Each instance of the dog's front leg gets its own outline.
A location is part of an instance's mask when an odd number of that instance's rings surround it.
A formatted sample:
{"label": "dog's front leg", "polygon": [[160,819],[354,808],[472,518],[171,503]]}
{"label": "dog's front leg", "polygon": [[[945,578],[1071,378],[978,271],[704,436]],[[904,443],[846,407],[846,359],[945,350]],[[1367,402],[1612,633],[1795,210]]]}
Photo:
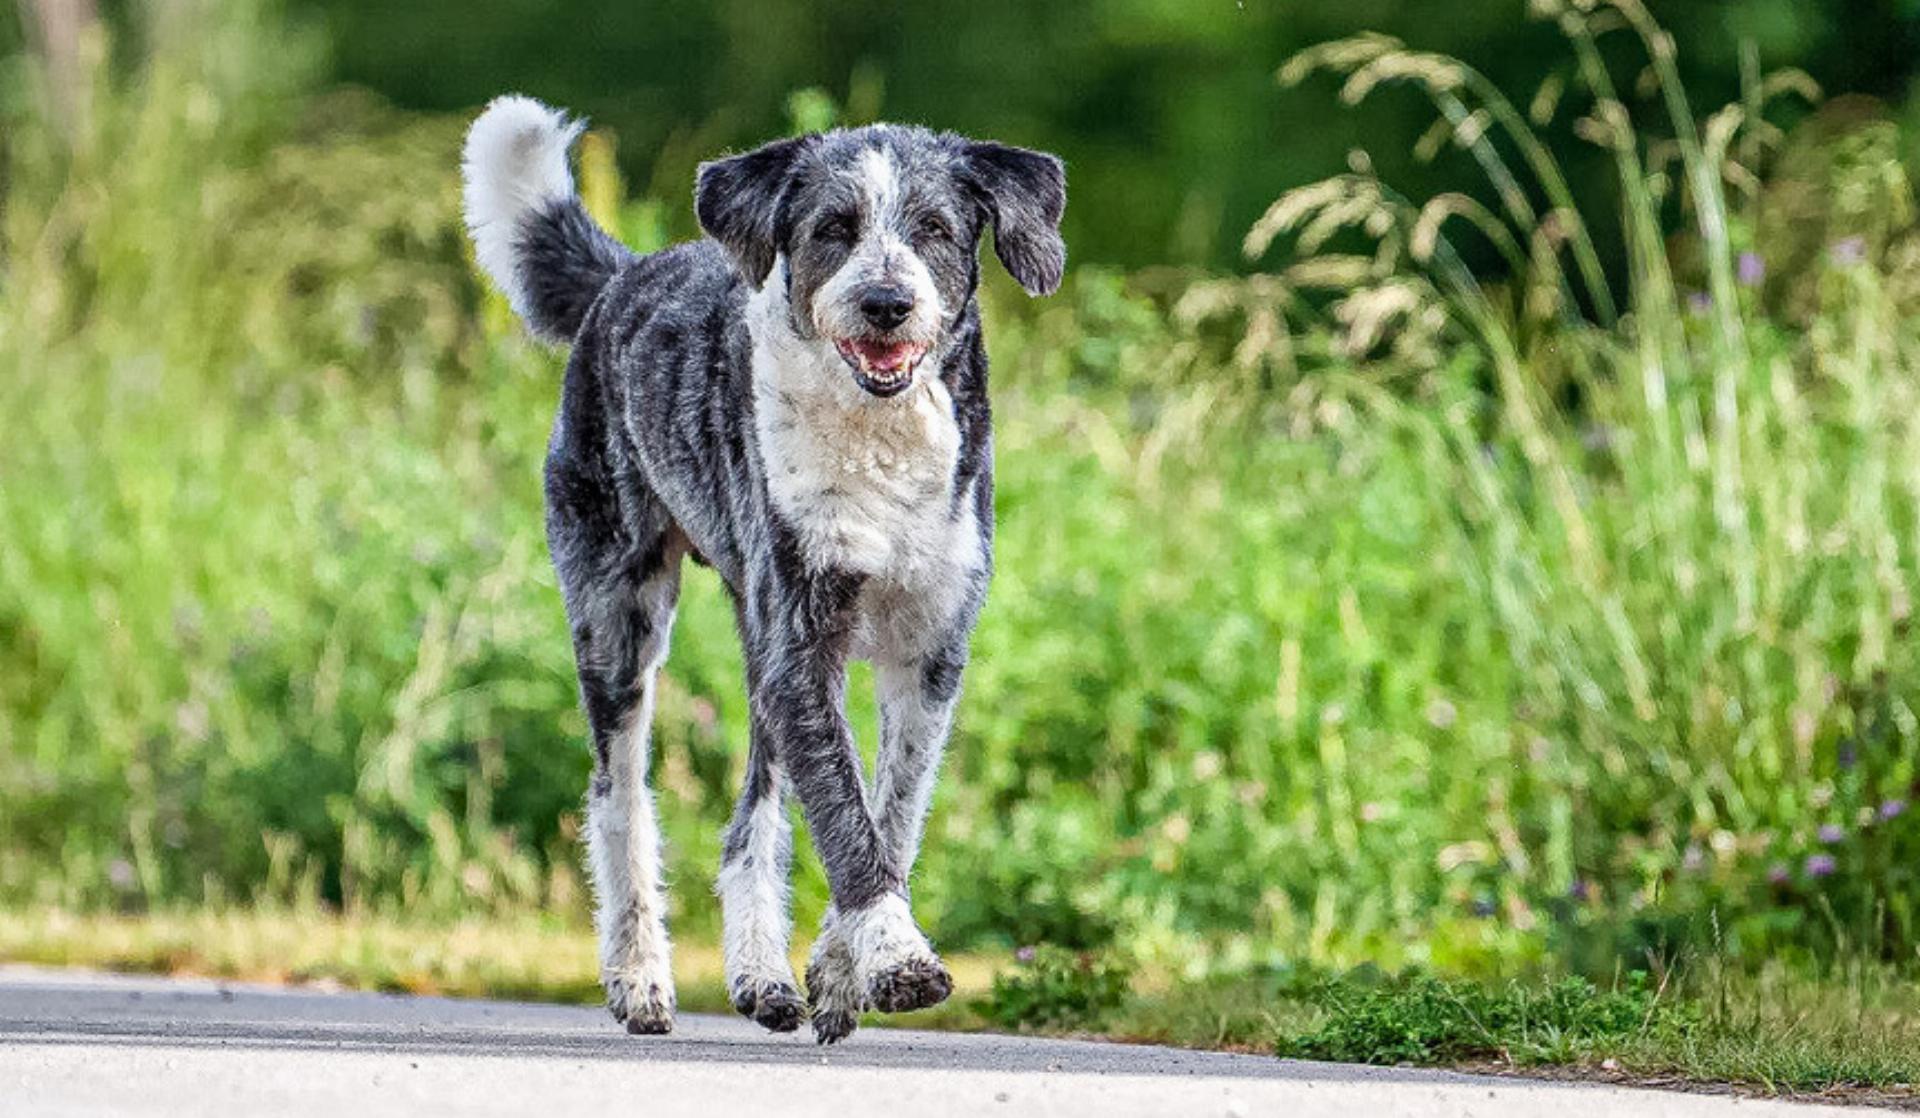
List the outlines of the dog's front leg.
{"label": "dog's front leg", "polygon": [[881,740],[876,767],[872,805],[881,839],[901,880],[908,880],[917,854],[940,762],[951,730],[967,653],[964,636],[947,646],[916,659],[892,660],[883,658],[875,662],[875,678],[880,714]]}
{"label": "dog's front leg", "polygon": [[834,1003],[814,1002],[816,1039],[834,1040],[834,1022],[845,1021],[839,1036],[852,1029],[852,1015],[865,1005],[890,1013],[936,1004],[950,993],[951,980],[911,917],[904,894],[905,880],[870,811],[857,749],[844,713],[845,682],[844,643],[808,630],[805,614],[820,617],[817,611],[800,611],[803,616],[762,630],[770,639],[753,641],[756,662],[749,671],[755,696],[753,716],[764,724],[801,804],[830,886],[837,937],[846,947],[844,979],[818,984],[841,995]]}
{"label": "dog's front leg", "polygon": [[[880,711],[881,738],[871,802],[877,831],[894,872],[905,885],[915,860],[938,768],[952,724],[966,652],[964,638],[921,658],[880,658],[874,666]],[[814,1007],[813,1028],[818,1041],[831,1044],[851,1033],[868,995],[856,968],[847,922],[831,906],[823,918],[808,969],[808,988]],[[943,969],[931,975],[923,964],[914,970],[929,978],[895,994],[892,1000],[898,1009],[921,1008],[943,1001],[951,990]]]}
{"label": "dog's front leg", "polygon": [[721,867],[715,888],[722,905],[724,966],[730,1000],[737,1011],[775,1032],[794,1031],[800,1023],[803,1003],[788,958],[790,925],[789,880],[792,845],[786,806],[786,779],[762,720],[755,717],[752,726],[747,777],[732,820],[724,836]]}

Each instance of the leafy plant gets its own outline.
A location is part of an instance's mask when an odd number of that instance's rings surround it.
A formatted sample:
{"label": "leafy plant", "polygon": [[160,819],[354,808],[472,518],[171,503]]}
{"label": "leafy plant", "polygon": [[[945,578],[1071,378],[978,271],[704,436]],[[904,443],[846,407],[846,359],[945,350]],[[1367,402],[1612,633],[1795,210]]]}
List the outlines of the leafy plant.
{"label": "leafy plant", "polygon": [[1128,992],[1132,970],[1112,953],[1076,952],[1049,945],[1020,949],[1015,968],[997,975],[980,1009],[987,1018],[1005,1027],[1062,1030],[1097,1030],[1122,1003]]}

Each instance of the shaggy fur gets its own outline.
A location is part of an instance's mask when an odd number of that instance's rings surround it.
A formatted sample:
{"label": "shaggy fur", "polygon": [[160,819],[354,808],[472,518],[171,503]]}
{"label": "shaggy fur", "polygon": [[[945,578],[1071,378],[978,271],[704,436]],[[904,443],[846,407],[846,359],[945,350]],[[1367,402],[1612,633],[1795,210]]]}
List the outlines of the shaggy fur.
{"label": "shaggy fur", "polygon": [[[701,166],[695,208],[709,239],[637,257],[595,226],[574,195],[566,154],[580,126],[530,99],[500,98],[473,125],[464,156],[466,214],[480,263],[536,334],[573,345],[547,459],[548,538],[571,626],[595,757],[587,830],[608,1007],[635,1033],[670,1029],[673,999],[656,824],[646,778],[653,680],[666,651],[683,558],[712,565],[731,592],[746,656],[751,735],[745,785],[725,839],[719,882],[729,992],[737,1009],[774,1031],[798,1028],[803,1003],[788,961],[789,789],[799,800],[833,893],[807,973],[814,1034],[824,1044],[846,1037],[863,1009],[899,1012],[939,1003],[952,983],[909,911],[906,890],[991,566],[992,471],[986,359],[976,298],[979,238],[990,226],[999,259],[1031,294],[1051,293],[1063,275],[1064,168],[1050,155],[892,124],[793,138]],[[883,736],[870,790],[844,712],[847,662],[856,657],[874,662]]]}

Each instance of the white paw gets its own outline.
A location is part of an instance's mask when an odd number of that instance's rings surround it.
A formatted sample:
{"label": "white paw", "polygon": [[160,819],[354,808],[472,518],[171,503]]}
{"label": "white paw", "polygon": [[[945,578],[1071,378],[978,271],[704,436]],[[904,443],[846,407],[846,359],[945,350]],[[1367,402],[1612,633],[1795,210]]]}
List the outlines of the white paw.
{"label": "white paw", "polygon": [[[730,951],[725,959],[725,976],[729,998],[736,1011],[774,1032],[791,1032],[798,1028],[803,1016],[803,1001],[791,968],[783,957],[776,959],[744,957]],[[733,941],[729,935],[727,942],[731,948]]]}
{"label": "white paw", "polygon": [[841,915],[837,925],[851,958],[855,984],[868,1005],[884,1013],[905,1012],[938,1004],[951,994],[951,978],[912,918],[905,898],[891,893],[865,909]]}
{"label": "white paw", "polygon": [[628,1032],[635,1034],[664,1034],[671,1031],[675,1009],[675,997],[670,968],[663,964],[602,971],[602,982],[606,991],[608,1008],[615,1019],[625,1024]]}
{"label": "white paw", "polygon": [[729,998],[736,1010],[774,1032],[788,1032],[799,1028],[804,1006],[788,958],[789,919],[785,878],[776,868],[785,862],[775,849],[777,827],[783,823],[779,797],[770,797],[759,811],[766,813],[758,826],[759,849],[722,867],[715,889],[722,906],[724,970]]}

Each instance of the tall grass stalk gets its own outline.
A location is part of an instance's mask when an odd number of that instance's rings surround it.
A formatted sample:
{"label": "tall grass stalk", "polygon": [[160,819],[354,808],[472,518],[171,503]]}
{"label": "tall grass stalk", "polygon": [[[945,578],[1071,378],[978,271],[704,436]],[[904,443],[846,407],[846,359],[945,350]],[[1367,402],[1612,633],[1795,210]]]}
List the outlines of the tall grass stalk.
{"label": "tall grass stalk", "polygon": [[[1736,106],[1715,115],[1701,136],[1675,65],[1673,41],[1635,0],[1535,5],[1566,31],[1596,109],[1582,131],[1612,152],[1623,189],[1632,314],[1616,328],[1562,324],[1555,341],[1588,357],[1578,408],[1549,404],[1504,292],[1487,290],[1461,265],[1433,211],[1389,202],[1395,228],[1416,228],[1406,267],[1421,268],[1492,376],[1502,421],[1495,429],[1446,367],[1431,373],[1427,401],[1374,400],[1375,414],[1403,430],[1423,432],[1438,420],[1447,454],[1433,466],[1458,484],[1439,501],[1465,500],[1467,532],[1457,539],[1509,641],[1532,715],[1555,710],[1535,763],[1568,763],[1585,774],[1563,793],[1579,811],[1617,820],[1656,845],[1716,843],[1723,869],[1735,850],[1809,846],[1814,823],[1850,837],[1876,825],[1862,801],[1835,811],[1835,786],[1870,784],[1902,806],[1913,775],[1905,729],[1864,775],[1855,747],[1864,712],[1835,708],[1884,696],[1910,606],[1914,559],[1905,539],[1919,493],[1892,478],[1913,478],[1914,458],[1904,445],[1915,345],[1873,267],[1835,266],[1819,279],[1819,316],[1804,337],[1771,318],[1760,296],[1735,280],[1734,215],[1721,185],[1736,136],[1767,127]],[[1662,180],[1647,171],[1642,147],[1595,42],[1609,11],[1646,47],[1688,186],[1681,200],[1698,235],[1707,280],[1698,315],[1687,309],[1669,264]],[[1422,83],[1458,134],[1460,110],[1443,102],[1473,71],[1449,60],[1370,40],[1374,49],[1316,48],[1282,73],[1291,80],[1318,66],[1349,70],[1349,101],[1388,74]],[[1864,885],[1840,923],[1883,930],[1890,878]],[[1643,900],[1700,890],[1650,851]],[[1515,232],[1491,234],[1497,244],[1536,238],[1543,220],[1509,200]],[[1497,197],[1512,199],[1527,189],[1478,151]],[[1313,221],[1310,186],[1276,203],[1275,212]],[[1540,190],[1553,195],[1564,177],[1535,161]],[[1527,127],[1510,109],[1495,114],[1517,138]],[[1894,723],[1911,727],[1913,717],[1896,698]],[[1550,257],[1534,257],[1549,283],[1557,282]],[[1606,787],[1641,789],[1613,803]],[[1818,648],[1848,648],[1842,665]],[[1816,493],[1846,495],[1821,509]]]}

